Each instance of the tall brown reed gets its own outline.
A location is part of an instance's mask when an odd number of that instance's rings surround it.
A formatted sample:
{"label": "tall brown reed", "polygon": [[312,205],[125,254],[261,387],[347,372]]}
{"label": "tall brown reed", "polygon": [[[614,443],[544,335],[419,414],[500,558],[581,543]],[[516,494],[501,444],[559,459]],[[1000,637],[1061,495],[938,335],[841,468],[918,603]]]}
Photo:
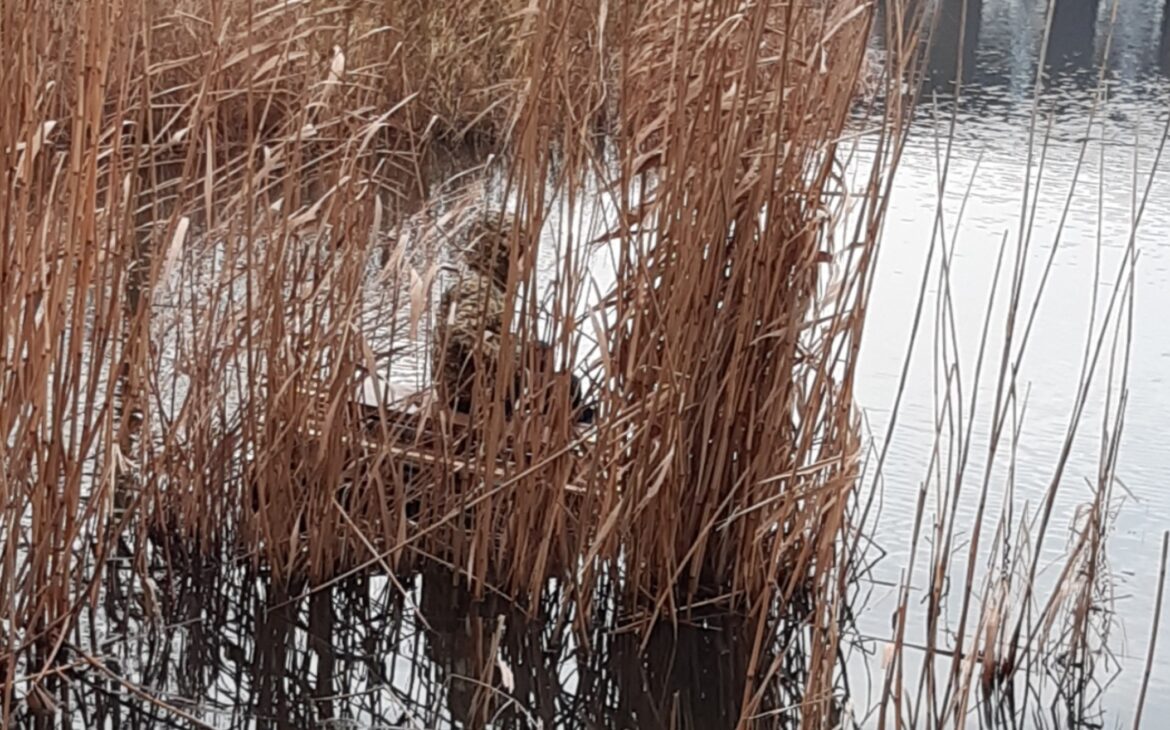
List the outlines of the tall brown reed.
{"label": "tall brown reed", "polygon": [[[245,555],[284,582],[305,574],[317,583],[372,565],[392,575],[421,555],[454,565],[480,593],[496,590],[531,606],[552,577],[566,581],[583,607],[602,573],[622,574],[629,606],[648,606],[651,623],[699,600],[731,605],[759,618],[750,675],[776,673],[764,627],[771,608],[799,596],[822,596],[802,618],[821,632],[808,696],[825,697],[832,679],[838,617],[839,547],[859,466],[851,381],[890,158],[880,157],[863,192],[856,240],[838,241],[834,227],[851,199],[838,174],[838,148],[855,95],[873,8],[867,3],[515,3],[481,0],[445,3],[83,3],[42,2],[18,9],[6,4],[0,86],[13,99],[0,124],[4,169],[3,418],[4,658],[7,676],[50,677],[63,648],[86,650],[76,623],[107,557],[134,557],[137,597],[152,612],[158,588],[146,567],[155,557]],[[440,201],[436,159],[449,155],[476,169],[489,152],[502,155],[494,191],[470,202],[504,204],[518,219],[501,366],[466,424],[423,406],[423,425],[401,420],[382,398],[375,419],[350,405],[358,386],[425,336],[440,254],[425,242],[457,241],[464,206]],[[502,399],[516,370],[535,368],[534,338],[547,337],[565,366],[573,369],[587,333],[596,336],[601,424],[585,437],[570,426],[568,377],[547,373],[552,389],[526,408],[541,417],[505,419]],[[603,284],[590,280],[584,221],[608,215],[605,199],[618,201],[607,250],[617,262],[617,281],[584,320],[578,307]],[[887,121],[897,140],[901,97],[891,93]],[[538,268],[551,254],[557,265],[550,288]],[[745,718],[759,700],[745,689]]]}
{"label": "tall brown reed", "polygon": [[[0,480],[0,527],[5,553],[0,575],[4,631],[1,661],[7,689],[20,671],[29,677],[26,695],[44,712],[54,708],[51,666],[56,663],[80,609],[93,596],[92,546],[99,562],[107,550],[104,527],[116,515],[114,494],[134,458],[118,449],[138,423],[133,408],[113,411],[114,391],[134,371],[142,354],[122,345],[121,335],[133,326],[126,304],[134,292],[127,265],[134,257],[131,208],[122,177],[110,172],[128,154],[120,134],[105,127],[108,112],[126,99],[106,92],[126,79],[131,48],[106,20],[113,10],[97,4],[38,12],[6,3],[1,33],[5,61],[0,86],[9,101],[0,119],[0,153],[3,157],[3,295],[0,299],[0,371],[3,471]],[[12,708],[12,692],[3,692],[0,721],[7,726]]]}
{"label": "tall brown reed", "polygon": [[[354,312],[370,253],[386,248],[376,228],[422,199],[433,119],[403,111],[413,99],[441,109],[443,60],[415,53],[399,59],[384,5],[208,3],[63,3],[4,4],[0,85],[9,101],[0,120],[0,153],[4,161],[2,342],[3,475],[0,479],[4,632],[0,658],[5,678],[28,677],[26,694],[48,710],[52,693],[38,688],[68,648],[82,645],[74,621],[94,597],[105,557],[132,555],[141,570],[151,554],[143,533],[188,538],[208,552],[236,530],[264,538],[253,547],[283,573],[307,558],[311,567],[336,562],[336,556],[299,550],[305,514],[313,535],[328,535],[340,518],[329,507],[346,462],[318,443],[304,448],[284,427],[319,403],[300,396],[302,382],[332,391],[334,406],[370,350]],[[491,110],[514,92],[508,87],[465,99],[457,118],[442,123],[498,146],[504,127]],[[511,51],[511,29],[482,43],[484,57]],[[274,508],[249,511],[245,485]],[[346,428],[325,419],[323,432],[335,445]],[[3,724],[9,724],[13,683],[4,682]],[[461,9],[494,15],[497,4],[468,2]],[[422,42],[447,43],[441,23]],[[143,582],[139,596],[151,607],[153,582]],[[476,64],[507,75],[508,65]],[[309,454],[289,464],[297,445]]]}
{"label": "tall brown reed", "polygon": [[[560,277],[551,295],[553,336],[572,363],[575,338],[583,326],[597,339],[602,419],[586,449],[588,465],[579,499],[554,488],[562,480],[532,471],[502,481],[520,498],[505,509],[505,534],[516,534],[511,584],[539,588],[549,546],[570,546],[565,555],[583,562],[581,573],[567,575],[584,607],[598,572],[612,571],[626,589],[626,605],[647,609],[632,620],[652,623],[703,603],[738,608],[758,619],[750,676],[768,678],[780,671],[786,658],[770,652],[773,609],[790,604],[809,607],[792,613],[815,632],[803,719],[811,728],[829,722],[846,567],[839,562],[859,467],[858,424],[852,406],[852,379],[868,281],[887,188],[905,117],[896,83],[881,127],[889,134],[862,190],[851,196],[838,173],[838,147],[857,90],[873,9],[865,4],[743,4],[654,2],[622,7],[618,76],[616,163],[570,137],[551,186],[541,134],[551,114],[586,119],[579,97],[557,95],[562,67],[550,56],[535,70],[537,91],[552,87],[553,109],[531,99],[519,113],[517,153],[505,179],[529,234],[545,225],[553,194],[565,191],[559,214],[571,220],[604,218],[595,201],[580,200],[577,181],[594,174],[617,208],[609,232],[595,248],[616,261],[616,282],[584,323],[570,318],[585,271],[574,234],[543,239],[557,251]],[[542,438],[523,441],[534,462],[549,466],[572,445],[546,426]],[[898,26],[904,35],[893,55],[899,80],[912,62],[915,32]],[[533,313],[528,262],[516,274],[520,312]],[[761,699],[754,683],[744,692],[744,716],[750,718]],[[844,243],[834,236],[848,213],[857,237]],[[507,368],[483,394],[499,393]]]}

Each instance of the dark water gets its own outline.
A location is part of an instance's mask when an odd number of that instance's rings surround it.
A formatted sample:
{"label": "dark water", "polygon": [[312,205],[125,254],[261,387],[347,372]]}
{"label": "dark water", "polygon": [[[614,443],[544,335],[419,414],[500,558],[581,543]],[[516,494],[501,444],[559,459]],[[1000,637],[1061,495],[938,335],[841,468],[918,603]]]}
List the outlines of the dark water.
{"label": "dark water", "polygon": [[[194,569],[189,576],[158,576],[162,629],[115,604],[78,643],[115,660],[114,669],[155,693],[153,703],[90,671],[71,682],[64,715],[38,723],[45,727],[198,727],[172,712],[174,707],[212,727],[347,728],[452,727],[452,718],[473,718],[506,727],[633,728],[723,728],[735,725],[752,641],[746,629],[723,617],[654,632],[643,652],[637,632],[613,631],[622,621],[601,611],[584,647],[556,622],[532,626],[506,605],[472,605],[445,573],[416,576],[405,595],[386,577],[362,578],[303,599],[296,589],[281,595],[246,573],[211,578]],[[1062,0],[1054,16],[1041,109],[1053,121],[1044,182],[1037,197],[1032,268],[1025,282],[1034,288],[1052,243],[1084,136],[1092,139],[1020,380],[1031,386],[1012,492],[998,479],[988,503],[1034,509],[1047,487],[1069,416],[1089,324],[1095,268],[1110,282],[1124,252],[1134,208],[1134,164],[1139,191],[1145,184],[1170,109],[1170,35],[1159,0],[1120,0],[1115,8],[1109,0]],[[964,83],[945,209],[954,212],[977,160],[980,172],[958,230],[953,280],[961,360],[972,363],[1000,238],[1017,231],[1037,63],[1044,33],[1045,4],[1023,0],[969,0],[967,23],[960,23],[960,2],[945,1],[931,64],[929,90],[938,95],[940,116],[949,115],[961,31],[969,48],[961,55]],[[1113,568],[1117,627],[1110,637],[1119,672],[1100,701],[1103,726],[1128,726],[1147,645],[1161,533],[1170,523],[1170,282],[1170,176],[1156,178],[1139,234],[1129,408],[1118,470],[1125,487],[1107,551]],[[883,434],[904,356],[937,198],[935,127],[924,107],[899,171],[863,348],[858,397],[877,436]],[[864,590],[858,631],[869,639],[849,656],[849,705],[860,724],[869,726],[895,594],[912,549],[907,537],[933,434],[932,346],[928,326],[913,356],[910,380],[883,474],[881,508],[870,529],[885,555]],[[1086,426],[1059,489],[1046,556],[1055,564],[1067,547],[1067,526],[1091,493],[1084,479],[1095,477],[1104,388],[1098,388],[1086,412]],[[777,636],[782,678],[768,688],[764,706],[785,727],[784,709],[799,701],[807,648],[798,636]],[[1159,727],[1170,711],[1170,637],[1162,637],[1152,677],[1146,727]],[[1093,129],[1086,127],[1102,63],[1106,63],[1109,101]],[[976,415],[976,444],[988,431],[990,412]],[[973,505],[964,499],[959,515],[972,515]],[[912,618],[909,641],[923,634]],[[1109,293],[1102,283],[1098,311]],[[925,586],[921,570],[909,581]]]}
{"label": "dark water", "polygon": [[[155,688],[154,703],[132,695],[92,671],[70,683],[66,709],[76,727],[201,727],[320,728],[553,727],[578,728],[718,728],[734,725],[744,693],[752,643],[749,628],[722,616],[700,617],[652,632],[642,648],[642,635],[605,610],[589,619],[583,632],[566,631],[562,623],[530,621],[510,603],[490,598],[474,603],[448,570],[428,569],[396,584],[385,576],[352,579],[329,590],[305,595],[298,586],[281,592],[250,575],[195,571],[176,582],[160,577],[162,612],[171,622],[161,629],[145,628],[139,615],[122,618],[121,609],[107,605],[109,621],[93,652],[116,658],[108,665],[141,686]],[[768,687],[761,706],[765,712],[798,704],[808,648],[797,634],[784,634],[759,658],[767,667],[783,646],[780,677]],[[558,616],[556,602],[540,607],[547,615]]]}

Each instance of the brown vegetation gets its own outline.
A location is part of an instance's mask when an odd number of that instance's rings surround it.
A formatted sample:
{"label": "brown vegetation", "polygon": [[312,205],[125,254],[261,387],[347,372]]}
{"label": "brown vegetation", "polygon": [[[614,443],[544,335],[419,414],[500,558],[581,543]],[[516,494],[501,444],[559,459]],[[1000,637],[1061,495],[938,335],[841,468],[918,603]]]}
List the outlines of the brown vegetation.
{"label": "brown vegetation", "polygon": [[[554,578],[584,629],[599,585],[618,584],[624,620],[646,628],[711,603],[751,619],[740,715],[751,718],[786,660],[774,645],[777,614],[808,632],[802,723],[829,727],[855,532],[861,437],[851,389],[882,212],[906,123],[902,92],[886,93],[876,157],[860,190],[849,190],[840,172],[847,117],[856,100],[875,8],[862,0],[794,3],[650,0],[617,4],[485,0],[324,3],[61,2],[3,7],[0,129],[4,193],[0,327],[3,446],[0,676],[21,678],[51,704],[54,670],[84,646],[77,623],[102,595],[136,584],[148,614],[161,602],[152,570],[211,557],[263,566],[278,584],[323,586],[369,568],[397,579],[426,560],[452,566],[479,596],[497,593],[534,612]],[[427,399],[354,408],[355,394],[371,374],[387,374],[426,341],[444,251],[486,204],[506,204],[515,214],[497,369],[477,374],[475,408],[463,418]],[[593,373],[599,422],[585,432],[572,422],[569,370]],[[913,78],[916,30],[889,20],[890,78]],[[544,370],[550,385],[511,418],[503,406],[517,370]],[[617,270],[611,285],[589,276],[603,258]],[[550,344],[561,367],[552,373],[536,340]],[[11,716],[14,692],[4,692],[3,718]]]}
{"label": "brown vegetation", "polygon": [[[703,589],[745,607],[768,605],[772,578],[783,567],[789,593],[810,578],[826,581],[856,472],[857,437],[849,403],[847,337],[858,329],[859,309],[816,300],[826,256],[834,148],[852,98],[871,14],[862,4],[723,8],[718,4],[537,5],[472,0],[447,4],[44,4],[35,12],[6,11],[4,92],[12,99],[2,126],[8,200],[5,216],[5,524],[9,672],[51,667],[107,558],[129,558],[142,576],[154,554],[245,552],[281,579],[303,574],[318,582],[359,565],[399,571],[422,555],[461,567],[479,594],[490,588],[529,603],[557,576],[589,598],[592,576],[626,549],[630,598],[673,611]],[[606,422],[583,441],[569,423],[569,378],[557,375],[535,417],[505,420],[500,401],[518,364],[505,355],[466,427],[426,407],[412,440],[384,407],[373,435],[357,438],[370,413],[349,407],[356,386],[425,327],[437,253],[385,234],[421,225],[425,237],[456,238],[459,211],[429,204],[439,151],[504,154],[502,189],[527,237],[539,235],[556,203],[570,220],[602,208],[582,193],[590,179],[618,193],[619,277],[600,320],[600,406]],[[572,369],[584,325],[573,318],[587,289],[584,242],[578,233],[542,239],[558,251],[549,340],[564,366]],[[538,322],[534,249],[509,272],[502,352],[528,353]],[[616,168],[603,159],[597,135],[619,114]],[[448,457],[406,470],[402,442]],[[850,266],[844,289],[855,287],[862,266]],[[828,327],[802,325],[833,310]],[[727,339],[697,342],[712,327]],[[457,446],[471,428],[474,451]]]}

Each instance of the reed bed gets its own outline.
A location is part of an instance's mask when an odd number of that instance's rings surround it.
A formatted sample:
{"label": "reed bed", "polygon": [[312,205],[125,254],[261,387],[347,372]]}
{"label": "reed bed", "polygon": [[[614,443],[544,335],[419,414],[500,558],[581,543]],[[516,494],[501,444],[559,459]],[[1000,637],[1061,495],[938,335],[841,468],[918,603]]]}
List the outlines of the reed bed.
{"label": "reed bed", "polygon": [[[383,577],[401,610],[436,617],[454,600],[460,621],[488,599],[507,602],[516,625],[539,616],[603,658],[654,650],[657,629],[714,610],[736,615],[728,702],[739,725],[826,728],[842,723],[841,659],[858,559],[862,436],[852,388],[883,213],[910,115],[902,81],[916,78],[920,17],[898,6],[879,17],[870,2],[533,2],[465,0],[449,3],[56,2],[3,6],[1,89],[13,100],[0,115],[0,154],[4,163],[2,353],[3,472],[0,480],[3,720],[105,701],[77,691],[96,681],[198,727],[206,711],[142,689],[162,682],[146,665],[122,672],[106,634],[175,615],[187,574],[239,569],[267,585],[262,615],[296,623],[305,604],[313,634],[330,635],[332,588]],[[512,218],[499,367],[476,381],[472,412],[461,418],[423,396],[404,418],[401,391],[429,389],[428,349],[438,296],[477,218]],[[526,705],[501,694],[496,655],[536,667],[542,660],[492,616],[468,636],[445,692],[474,725],[509,711],[517,724],[532,720]],[[1069,653],[1084,652],[1110,501],[1104,487],[1077,533],[1067,570],[1079,591],[1050,599],[1043,638],[1068,621]],[[1026,665],[1012,652],[1039,629],[1011,611],[1012,585],[1032,600],[1036,557],[1020,578],[958,632],[981,637],[985,689]],[[871,111],[879,148],[853,188],[842,171],[851,115],[873,73],[865,47],[878,22],[888,50],[882,104]],[[943,702],[929,706],[939,726],[962,716],[976,666],[956,652]],[[573,424],[568,372],[585,374],[599,419],[588,429]],[[905,725],[902,654],[891,660],[883,712]],[[265,714],[298,717],[273,684],[245,703]],[[616,715],[641,717],[666,710],[629,689],[616,697]],[[333,661],[323,649],[298,665],[330,695]],[[373,377],[399,383],[359,408],[353,401]],[[282,636],[267,665],[275,678],[292,662]],[[410,591],[411,574],[422,564],[450,569]],[[517,374],[543,386],[505,404]],[[205,695],[211,678],[197,675],[182,694]],[[954,518],[941,519],[938,538],[949,541]],[[586,684],[609,670],[587,662]],[[597,625],[631,633],[629,646]]]}
{"label": "reed bed", "polygon": [[[651,623],[701,596],[765,614],[780,570],[785,593],[828,576],[856,471],[857,434],[849,397],[850,345],[861,320],[850,295],[865,267],[849,264],[833,301],[824,299],[826,262],[848,254],[825,233],[844,190],[832,190],[834,147],[855,94],[873,9],[863,3],[729,6],[718,2],[536,5],[471,0],[452,4],[47,3],[5,11],[3,89],[15,100],[4,114],[5,194],[4,398],[5,671],[55,683],[53,669],[84,644],[78,621],[100,595],[135,594],[147,615],[156,614],[167,590],[152,568],[220,557],[251,560],[279,582],[322,582],[362,567],[400,574],[421,557],[457,566],[479,596],[496,591],[533,607],[554,577],[588,606],[599,573],[622,570],[630,606],[652,606]],[[465,219],[492,205],[504,205],[517,222],[498,381],[482,382],[467,434],[437,411],[409,445],[443,455],[427,468],[404,469],[402,427],[383,401],[371,413],[349,407],[358,386],[426,337],[443,252],[459,242]],[[548,338],[563,369],[573,369],[589,324],[600,345],[592,357],[602,423],[586,438],[569,426],[567,376],[549,374],[553,389],[522,418],[505,419],[501,399],[515,370],[533,368],[531,341]],[[617,201],[606,252],[619,264],[609,293],[588,278],[589,243],[577,233],[541,235],[555,199],[573,222],[601,207],[582,193],[591,183]],[[538,303],[536,262],[552,247],[559,270]],[[29,691],[47,712],[57,700],[36,680]],[[598,295],[592,312],[577,320],[590,288]],[[727,337],[699,342],[713,328]]]}
{"label": "reed bed", "polygon": [[[322,381],[338,392],[367,348],[353,312],[367,260],[389,250],[378,229],[427,197],[436,109],[445,109],[448,64],[420,52],[399,53],[404,42],[441,44],[455,54],[476,49],[475,69],[508,73],[495,57],[510,50],[511,21],[489,40],[428,19],[419,4],[414,22],[434,29],[428,37],[386,21],[397,8],[374,4],[86,3],[4,5],[2,83],[7,99],[0,152],[4,157],[4,467],[0,496],[3,507],[3,676],[31,676],[25,696],[43,712],[54,708],[55,667],[68,660],[67,640],[80,647],[79,620],[103,593],[124,592],[126,579],[137,575],[142,610],[154,615],[162,598],[147,568],[156,559],[245,548],[280,576],[338,561],[346,546],[301,537],[332,535],[339,517],[327,509],[348,465],[319,443],[305,445],[282,427],[304,425]],[[492,111],[514,90],[493,88],[440,121],[481,144],[499,144],[504,133]],[[13,683],[4,681],[3,725],[13,712]],[[466,3],[469,18],[499,11],[497,5]],[[335,445],[347,425],[323,429]]]}

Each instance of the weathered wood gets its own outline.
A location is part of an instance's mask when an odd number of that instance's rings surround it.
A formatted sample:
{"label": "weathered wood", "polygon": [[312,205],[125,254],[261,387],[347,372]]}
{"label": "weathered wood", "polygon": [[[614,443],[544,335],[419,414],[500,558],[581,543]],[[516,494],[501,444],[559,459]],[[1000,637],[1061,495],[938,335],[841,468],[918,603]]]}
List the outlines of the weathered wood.
{"label": "weathered wood", "polygon": [[[341,443],[352,450],[349,457],[355,461],[378,454],[391,456],[394,466],[406,465],[420,472],[445,468],[449,474],[483,470],[483,465],[452,452],[451,447],[469,434],[471,421],[469,415],[440,406],[432,391],[405,392],[388,390],[382,406],[377,405],[376,398],[358,396],[343,403],[342,407],[350,410],[350,418],[341,421],[360,425],[354,433],[341,435]],[[509,477],[508,464],[518,465],[521,461],[515,458],[507,439],[500,446],[499,460],[493,471],[494,478],[501,481]],[[323,393],[304,393],[319,403],[312,411],[324,415],[330,408],[329,395]],[[321,422],[311,419],[302,434],[312,439],[321,438]],[[584,493],[584,487],[570,484],[564,488],[571,493]]]}

